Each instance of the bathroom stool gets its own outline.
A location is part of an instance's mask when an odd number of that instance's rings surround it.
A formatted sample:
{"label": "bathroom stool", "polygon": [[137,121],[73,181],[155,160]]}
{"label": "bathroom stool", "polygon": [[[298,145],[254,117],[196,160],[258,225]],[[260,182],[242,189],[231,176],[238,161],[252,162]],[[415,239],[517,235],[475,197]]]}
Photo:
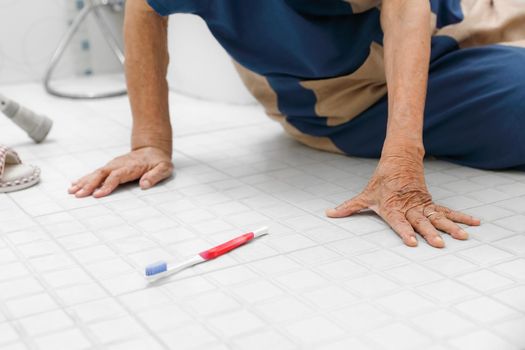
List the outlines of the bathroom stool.
{"label": "bathroom stool", "polygon": [[101,11],[101,7],[108,6],[112,7],[116,11],[122,11],[124,6],[125,0],[84,0],[84,6],[71,24],[59,43],[46,70],[44,78],[44,86],[46,91],[50,94],[59,97],[74,99],[96,99],[120,96],[124,95],[128,92],[125,89],[113,92],[95,93],[74,93],[59,91],[51,86],[51,80],[53,73],[66,50],[72,39],[79,29],[80,25],[84,22],[88,14],[93,13],[98,25],[103,33],[104,38],[122,66],[124,65],[124,54],[110,28],[103,16]]}

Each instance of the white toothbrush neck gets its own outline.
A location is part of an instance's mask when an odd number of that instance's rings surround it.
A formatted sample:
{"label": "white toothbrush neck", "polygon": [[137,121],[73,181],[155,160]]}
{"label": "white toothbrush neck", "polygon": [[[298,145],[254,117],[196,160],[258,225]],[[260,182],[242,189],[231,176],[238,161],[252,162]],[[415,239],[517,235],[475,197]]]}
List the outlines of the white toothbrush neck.
{"label": "white toothbrush neck", "polygon": [[200,255],[196,255],[178,264],[168,267],[168,272],[175,271],[180,271],[194,265],[205,261]]}
{"label": "white toothbrush neck", "polygon": [[263,235],[268,234],[268,227],[264,226],[266,227],[263,227],[253,231],[254,237],[255,238],[259,237]]}

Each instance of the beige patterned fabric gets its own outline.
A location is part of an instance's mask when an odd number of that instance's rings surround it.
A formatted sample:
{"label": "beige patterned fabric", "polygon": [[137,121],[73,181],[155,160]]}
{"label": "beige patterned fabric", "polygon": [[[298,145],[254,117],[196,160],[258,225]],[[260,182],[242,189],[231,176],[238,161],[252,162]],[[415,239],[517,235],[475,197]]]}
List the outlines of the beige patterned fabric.
{"label": "beige patterned fabric", "polygon": [[[329,116],[327,123],[328,126],[334,126],[346,123],[353,118],[361,113],[384,96],[387,92],[386,79],[383,58],[383,47],[378,44],[373,42],[368,57],[360,68],[353,73],[348,75],[329,79],[302,81],[302,86],[313,91],[317,98],[316,109],[317,116]],[[359,99],[354,98],[359,95]],[[348,102],[353,100],[353,104]]]}
{"label": "beige patterned fabric", "polygon": [[264,107],[268,115],[273,119],[281,124],[286,132],[300,142],[308,146],[333,153],[343,153],[328,137],[317,137],[305,134],[301,132],[291,124],[287,122],[285,116],[278,111],[277,96],[265,77],[247,69],[235,61],[234,64],[241,78],[250,92]]}

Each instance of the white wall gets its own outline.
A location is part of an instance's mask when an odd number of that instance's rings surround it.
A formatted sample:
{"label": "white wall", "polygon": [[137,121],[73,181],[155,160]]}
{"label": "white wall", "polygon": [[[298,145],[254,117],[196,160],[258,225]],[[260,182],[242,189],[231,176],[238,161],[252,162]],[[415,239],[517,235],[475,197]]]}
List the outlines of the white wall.
{"label": "white wall", "polygon": [[[48,63],[60,38],[67,29],[67,24],[77,13],[77,0],[0,0],[0,83],[11,83],[41,80]],[[120,70],[118,61],[114,59],[94,22],[90,19],[87,25],[73,41],[73,48],[69,50],[57,70],[58,76],[66,76],[91,70],[95,72],[114,72]],[[120,36],[123,14],[107,11],[111,20],[114,31]],[[84,38],[90,41],[90,50],[80,50],[81,42]]]}
{"label": "white wall", "polygon": [[204,99],[239,104],[248,104],[255,103],[254,99],[243,85],[228,55],[211,34],[203,20],[196,16],[181,14],[177,14],[170,17],[169,28],[169,39],[170,65],[168,73],[168,79],[171,89],[186,94]]}

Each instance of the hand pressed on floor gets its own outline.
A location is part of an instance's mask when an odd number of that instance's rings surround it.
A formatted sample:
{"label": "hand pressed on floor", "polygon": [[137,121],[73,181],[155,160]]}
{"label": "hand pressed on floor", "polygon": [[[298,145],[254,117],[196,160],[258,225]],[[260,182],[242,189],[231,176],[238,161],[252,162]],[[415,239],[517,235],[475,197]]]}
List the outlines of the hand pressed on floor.
{"label": "hand pressed on floor", "polygon": [[409,157],[391,156],[383,156],[380,161],[374,174],[365,189],[357,196],[345,202],[334,209],[327,209],[326,214],[330,217],[337,218],[346,217],[365,209],[371,209],[385,220],[402,239],[405,244],[412,247],[417,246],[416,232],[420,234],[431,246],[439,248],[444,247],[444,242],[440,235],[439,231],[449,234],[456,239],[464,240],[468,238],[468,234],[455,223],[460,223],[472,226],[479,226],[481,221],[468,215],[434,204],[425,183],[423,165],[422,161],[414,160]]}
{"label": "hand pressed on floor", "polygon": [[170,176],[173,172],[173,165],[170,156],[161,149],[153,147],[145,147],[133,151],[129,153],[116,158],[111,161],[103,167],[90,174],[89,174],[74,182],[67,192],[80,198],[92,195],[97,198],[106,196],[113,192],[120,184],[140,179],[139,185],[143,189],[147,189]]}

